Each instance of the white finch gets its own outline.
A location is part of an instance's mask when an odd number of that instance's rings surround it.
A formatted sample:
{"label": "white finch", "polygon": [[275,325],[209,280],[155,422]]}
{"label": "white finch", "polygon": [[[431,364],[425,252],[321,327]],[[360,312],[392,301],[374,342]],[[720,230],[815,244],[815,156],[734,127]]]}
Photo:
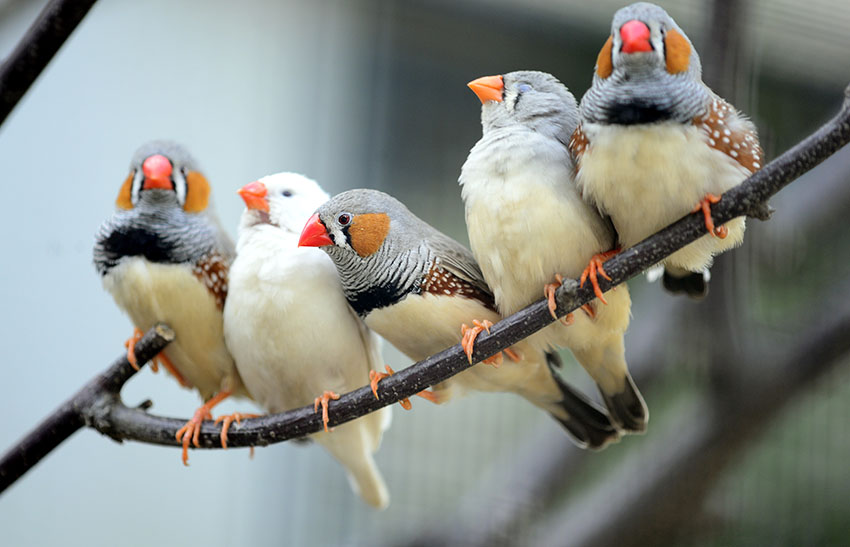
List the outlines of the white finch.
{"label": "white finch", "polygon": [[241,216],[236,257],[230,271],[230,291],[224,314],[225,339],[247,388],[257,402],[269,412],[275,413],[309,404],[322,405],[326,431],[310,435],[345,467],[353,490],[372,506],[383,509],[389,502],[388,490],[373,458],[391,418],[391,409],[385,408],[327,431],[328,400],[368,383],[371,371],[377,371],[382,364],[379,340],[349,308],[335,268],[326,254],[316,249],[297,247],[299,234],[306,218],[329,197],[314,181],[295,173],[278,173],[248,184],[238,191],[248,206]]}

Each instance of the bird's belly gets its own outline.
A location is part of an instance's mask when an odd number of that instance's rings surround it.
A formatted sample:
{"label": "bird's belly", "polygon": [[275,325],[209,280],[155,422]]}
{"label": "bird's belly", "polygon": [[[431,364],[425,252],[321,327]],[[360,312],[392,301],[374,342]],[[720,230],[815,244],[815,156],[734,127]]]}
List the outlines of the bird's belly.
{"label": "bird's belly", "polygon": [[164,322],[174,329],[177,338],[163,351],[182,376],[206,398],[223,389],[235,390],[240,396],[242,387],[235,369],[233,361],[224,343],[222,311],[218,309],[212,294],[193,274],[189,265],[153,264],[137,256],[123,261],[106,275],[103,280],[105,288],[111,293],[116,302],[130,317],[135,326],[144,331],[150,328],[157,322]]}
{"label": "bird's belly", "polygon": [[[618,126],[586,125],[584,130],[590,144],[579,160],[577,182],[585,197],[598,204],[603,211],[610,215],[623,245],[629,247],[689,213],[707,193],[721,194],[745,180],[749,173],[731,158],[709,146],[703,133],[694,126],[662,123],[646,126],[622,128]],[[707,263],[712,254],[736,245],[743,237],[743,220],[729,225],[730,234],[727,239],[701,244],[704,248],[702,260]]]}

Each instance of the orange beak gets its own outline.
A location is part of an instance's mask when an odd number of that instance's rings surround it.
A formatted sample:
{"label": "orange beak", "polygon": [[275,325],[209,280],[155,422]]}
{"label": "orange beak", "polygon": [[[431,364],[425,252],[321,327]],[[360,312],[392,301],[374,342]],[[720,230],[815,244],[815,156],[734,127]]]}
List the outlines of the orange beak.
{"label": "orange beak", "polygon": [[468,83],[467,85],[476,95],[483,105],[488,101],[502,102],[504,83],[503,79],[500,74],[499,76],[487,76],[479,78]]}
{"label": "orange beak", "polygon": [[171,162],[164,155],[156,154],[145,159],[142,166],[144,177],[143,190],[156,189],[161,189],[170,190],[173,188],[171,180],[172,169],[173,169]]}
{"label": "orange beak", "polygon": [[622,47],[621,51],[625,53],[631,53],[652,51],[652,47],[649,40],[650,36],[650,30],[646,24],[637,20],[631,20],[622,25],[620,29],[620,33],[622,40]]}
{"label": "orange beak", "polygon": [[261,210],[259,211],[269,212],[269,204],[266,198],[267,190],[264,184],[258,181],[255,181],[248,184],[239,189],[237,192],[243,199],[248,209]]}
{"label": "orange beak", "polygon": [[319,247],[329,245],[333,245],[333,240],[329,237],[325,227],[319,219],[318,213],[314,213],[308,220],[301,234],[298,244],[299,247]]}

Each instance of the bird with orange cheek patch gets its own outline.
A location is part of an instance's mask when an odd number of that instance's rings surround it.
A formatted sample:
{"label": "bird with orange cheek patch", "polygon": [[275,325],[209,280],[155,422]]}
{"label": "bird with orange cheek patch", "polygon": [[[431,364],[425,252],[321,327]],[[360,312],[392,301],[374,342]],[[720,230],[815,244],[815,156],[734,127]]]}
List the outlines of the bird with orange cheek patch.
{"label": "bird with orange cheek patch", "polygon": [[[165,141],[153,141],[139,148],[132,160],[129,174],[119,192],[116,212],[102,224],[96,236],[94,263],[106,289],[135,325],[136,333],[127,343],[129,362],[138,369],[132,347],[142,333],[158,322],[165,322],[175,330],[176,338],[153,362],[163,364],[183,386],[196,389],[205,402],[177,434],[183,445],[183,462],[187,465],[189,441],[197,445],[202,420],[211,418],[211,409],[228,396],[248,396],[224,341],[222,312],[228,289],[228,270],[234,254],[233,245],[221,227],[211,207],[209,183],[199,170],[195,161],[181,145]],[[222,432],[222,444],[226,438],[226,427]]]}
{"label": "bird with orange cheek patch", "polygon": [[661,7],[643,1],[623,8],[614,14],[611,33],[598,56],[592,87],[585,93],[580,105],[581,122],[569,142],[577,164],[576,181],[585,199],[611,218],[623,247],[629,247],[689,213],[702,210],[709,233],[664,259],[664,287],[699,299],[707,295],[707,270],[715,255],[742,244],[746,220],[742,217],[715,227],[709,208],[723,193],[739,184],[765,163],[754,125],[702,82],[700,59],[685,33]]}
{"label": "bird with orange cheek patch", "polygon": [[331,400],[368,383],[371,374],[383,368],[379,338],[367,328],[348,306],[335,268],[326,254],[315,248],[298,248],[297,243],[304,221],[329,197],[315,181],[294,173],[277,173],[248,184],[238,191],[246,205],[240,223],[236,257],[231,268],[229,296],[224,311],[225,340],[236,361],[241,377],[257,402],[269,412],[280,412],[310,404],[323,414],[325,430],[309,436],[332,454],[346,469],[352,489],[371,505],[382,509],[390,503],[387,488],[373,457],[390,422],[391,409],[387,407],[329,430],[328,423],[333,410]]}
{"label": "bird with orange cheek patch", "polygon": [[[348,303],[367,325],[412,359],[419,361],[463,340],[461,325],[478,323],[476,328],[484,328],[500,320],[491,292],[469,250],[425,223],[394,198],[379,191],[360,189],[339,194],[320,207],[304,228],[298,245],[319,247],[327,253],[336,265]],[[477,364],[432,388],[439,403],[467,390],[515,393],[548,412],[560,422],[579,446],[600,449],[619,438],[619,433],[607,415],[562,380],[553,369],[562,366],[557,354],[548,354],[523,341],[513,346],[511,355],[499,364]]]}

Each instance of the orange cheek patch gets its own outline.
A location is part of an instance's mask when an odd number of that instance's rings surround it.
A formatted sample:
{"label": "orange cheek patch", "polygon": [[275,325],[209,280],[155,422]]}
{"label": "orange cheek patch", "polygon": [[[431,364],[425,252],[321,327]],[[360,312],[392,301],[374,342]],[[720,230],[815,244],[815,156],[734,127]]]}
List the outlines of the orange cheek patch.
{"label": "orange cheek patch", "polygon": [[362,257],[370,256],[379,250],[388,233],[390,225],[390,220],[387,214],[380,213],[373,214],[364,214],[355,216],[349,228],[349,234],[351,241],[352,248]]}
{"label": "orange cheek patch", "polygon": [[610,76],[613,70],[612,59],[612,54],[613,40],[611,36],[609,36],[599,54],[597,59],[596,70],[597,75],[602,78],[606,78]]}
{"label": "orange cheek patch", "polygon": [[666,69],[668,73],[673,74],[687,71],[689,63],[691,48],[686,38],[674,29],[670,29],[665,38],[666,62]]}
{"label": "orange cheek patch", "polygon": [[130,174],[125,180],[122,185],[116,200],[116,205],[123,209],[132,209],[133,207],[131,196],[131,190],[134,176],[134,172]]}
{"label": "orange cheek patch", "polygon": [[210,187],[206,178],[201,174],[195,171],[191,171],[186,174],[187,193],[185,202],[183,207],[186,212],[201,212],[207,208],[210,194]]}

